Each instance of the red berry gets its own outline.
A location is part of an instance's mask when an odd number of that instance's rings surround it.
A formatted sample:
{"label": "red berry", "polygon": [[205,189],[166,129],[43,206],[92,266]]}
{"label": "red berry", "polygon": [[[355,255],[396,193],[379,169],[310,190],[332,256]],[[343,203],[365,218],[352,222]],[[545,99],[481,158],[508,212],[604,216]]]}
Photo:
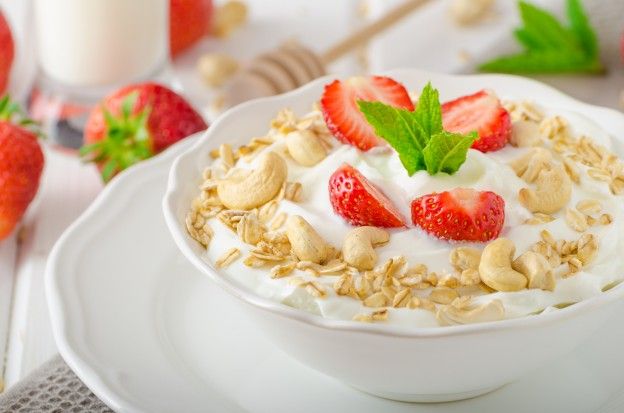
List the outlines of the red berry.
{"label": "red berry", "polygon": [[212,0],[170,0],[170,31],[170,52],[174,56],[192,46],[209,32],[213,9]]}
{"label": "red berry", "polygon": [[372,126],[368,124],[364,116],[360,111],[357,105],[357,100],[372,101],[379,101],[389,105],[413,111],[414,107],[408,93],[403,85],[388,77],[375,76],[367,77],[352,77],[344,81],[336,80],[326,86],[321,101],[321,109],[326,123],[329,129],[336,138],[345,143],[350,144],[364,151],[384,144],[383,140],[377,137]]}
{"label": "red berry", "polygon": [[621,55],[622,62],[624,63],[624,32],[621,37],[620,51]]}
{"label": "red berry", "polygon": [[479,191],[472,189],[457,188],[451,191],[429,194],[413,200],[411,206],[413,223],[437,238],[448,240],[484,242],[497,238],[501,231],[505,220],[505,201],[498,195],[489,191]]}
{"label": "red berry", "polygon": [[[203,119],[184,98],[164,86],[154,83],[145,83],[127,86],[107,97],[97,106],[92,111],[85,127],[84,138],[86,144],[81,153],[89,160],[97,162],[102,169],[104,179],[108,180],[116,173],[139,161],[158,153],[180,140],[194,133],[206,129],[207,125]],[[106,117],[104,112],[108,112],[110,116]]]}
{"label": "red berry", "polygon": [[478,132],[479,138],[473,143],[472,148],[485,152],[496,151],[504,147],[511,137],[511,122],[509,113],[503,108],[498,98],[490,93],[482,90],[472,95],[464,96],[442,105],[443,126],[445,130],[464,134],[474,131]]}
{"label": "red berry", "polygon": [[44,157],[36,135],[30,131],[15,124],[11,123],[11,108],[4,102],[9,102],[7,97],[0,102],[0,239],[6,238],[13,230],[16,225],[21,219],[37,191],[44,163]]}
{"label": "red berry", "polygon": [[360,226],[369,225],[379,227],[405,227],[404,219],[390,200],[358,171],[350,165],[345,163],[332,174],[329,181],[329,198],[335,212],[353,225]]}
{"label": "red berry", "polygon": [[3,14],[0,11],[0,97],[6,89],[14,56],[14,44],[10,28]]}

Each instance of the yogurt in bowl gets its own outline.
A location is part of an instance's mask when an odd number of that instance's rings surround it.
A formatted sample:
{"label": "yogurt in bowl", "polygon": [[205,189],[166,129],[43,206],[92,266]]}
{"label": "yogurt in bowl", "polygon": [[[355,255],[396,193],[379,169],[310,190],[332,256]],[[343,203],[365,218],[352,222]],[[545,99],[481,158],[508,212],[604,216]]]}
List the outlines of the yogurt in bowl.
{"label": "yogurt in bowl", "polygon": [[[319,81],[291,94],[255,102],[233,109],[211,128],[209,137],[175,163],[164,204],[167,221],[182,252],[219,284],[254,307],[244,307],[287,352],[316,368],[374,394],[405,400],[450,400],[479,394],[501,385],[576,344],[611,310],[609,304],[621,295],[622,263],[617,257],[621,219],[617,157],[620,145],[609,135],[624,122],[616,113],[583,105],[534,82],[506,76],[452,77],[402,70],[389,75],[413,90],[431,80],[446,99],[484,88],[494,90],[503,101],[514,126],[513,144],[491,153],[468,149],[463,164],[452,174],[415,171],[410,175],[395,150],[382,146],[365,151],[334,139],[318,109],[311,109],[328,80]],[[503,221],[485,242],[449,240],[419,218],[413,200],[449,192],[468,210],[475,210],[474,199],[457,190],[494,194],[504,200]],[[353,216],[341,213],[328,185],[345,163],[358,172],[356,182],[384,197],[383,202],[368,204],[376,212],[380,204],[400,222],[399,228],[353,227]],[[263,168],[282,179],[260,205],[246,205],[241,210],[218,185],[225,180],[241,183]],[[541,210],[532,197],[548,185],[544,168],[566,174],[559,177],[569,190],[569,198],[555,211]],[[312,134],[323,156],[314,147],[299,152],[292,142]],[[363,265],[346,246],[350,238],[369,260]],[[258,179],[246,190],[252,199],[259,187],[264,192],[267,180]],[[435,360],[413,360],[400,355],[422,352],[433,355]],[[467,372],[459,374],[453,366],[464,366]],[[595,156],[610,160],[596,164]],[[479,370],[477,381],[468,373]],[[209,161],[210,151],[219,160]],[[530,95],[535,105],[524,102]]]}

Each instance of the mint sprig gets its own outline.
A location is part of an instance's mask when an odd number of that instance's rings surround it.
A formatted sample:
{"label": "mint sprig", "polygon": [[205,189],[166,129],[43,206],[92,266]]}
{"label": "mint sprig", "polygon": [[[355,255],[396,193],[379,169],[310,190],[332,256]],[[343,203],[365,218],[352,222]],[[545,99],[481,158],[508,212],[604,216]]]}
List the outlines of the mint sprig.
{"label": "mint sprig", "polygon": [[423,152],[427,172],[432,175],[442,172],[452,174],[456,172],[466,160],[467,153],[472,144],[477,138],[476,132],[466,135],[447,132],[441,132],[433,136],[433,137]]}
{"label": "mint sprig", "polygon": [[429,82],[420,95],[417,107],[413,112],[404,109],[400,109],[380,102],[358,101],[359,108],[368,122],[375,130],[376,134],[388,142],[397,152],[402,163],[410,176],[420,170],[425,170],[432,175],[442,172],[452,174],[456,172],[465,161],[468,149],[477,138],[477,133],[465,135],[443,131],[441,109],[438,92]]}
{"label": "mint sprig", "polygon": [[380,102],[359,101],[358,103],[360,110],[365,116],[369,124],[371,124],[375,130],[376,134],[386,140],[397,152],[402,163],[410,176],[418,170],[426,169],[422,152],[428,143],[428,139],[424,130],[413,115],[413,113],[403,109],[398,109]]}
{"label": "mint sprig", "polygon": [[525,50],[521,54],[500,57],[480,65],[479,70],[490,72],[523,73],[571,73],[575,72],[600,73],[604,71],[599,55],[598,41],[594,30],[591,26],[589,20],[580,0],[567,0],[566,5],[569,27],[565,27],[559,20],[549,12],[524,1],[519,1],[519,8],[523,26],[514,31],[515,37]]}

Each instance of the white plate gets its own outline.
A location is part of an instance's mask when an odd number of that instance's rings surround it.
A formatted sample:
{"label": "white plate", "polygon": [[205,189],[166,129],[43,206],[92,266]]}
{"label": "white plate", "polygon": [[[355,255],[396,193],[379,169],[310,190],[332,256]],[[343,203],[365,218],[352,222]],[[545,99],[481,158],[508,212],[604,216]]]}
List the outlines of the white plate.
{"label": "white plate", "polygon": [[[47,293],[55,336],[62,356],[91,390],[115,410],[123,412],[206,412],[316,412],[320,411],[397,412],[520,412],[531,411],[564,412],[621,411],[620,401],[624,392],[624,358],[621,351],[624,345],[624,330],[603,328],[579,349],[519,381],[487,395],[467,401],[432,405],[418,405],[388,401],[356,391],[294,361],[268,343],[253,324],[238,313],[232,298],[187,263],[170,239],[161,211],[161,199],[165,189],[169,167],[174,158],[194,143],[189,138],[160,156],[118,177],[79,220],[64,234],[52,253],[47,275]],[[624,312],[621,308],[608,326],[620,325]]]}

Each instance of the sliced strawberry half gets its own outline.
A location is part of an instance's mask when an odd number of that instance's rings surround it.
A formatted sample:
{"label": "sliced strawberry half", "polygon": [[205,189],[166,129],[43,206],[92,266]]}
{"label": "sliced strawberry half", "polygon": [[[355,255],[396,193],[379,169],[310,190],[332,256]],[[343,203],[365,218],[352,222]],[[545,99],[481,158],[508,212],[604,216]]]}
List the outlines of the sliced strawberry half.
{"label": "sliced strawberry half", "polygon": [[476,131],[480,137],[473,143],[472,148],[484,152],[496,151],[504,147],[511,137],[511,122],[509,113],[502,106],[498,98],[489,92],[483,90],[474,94],[453,100],[442,105],[443,126],[446,131],[455,132],[463,134]]}
{"label": "sliced strawberry half", "polygon": [[380,76],[370,76],[368,77],[352,77],[344,81],[336,80],[326,86],[321,99],[321,109],[326,123],[329,129],[336,138],[345,143],[350,144],[364,151],[384,144],[383,140],[376,135],[372,126],[368,124],[364,116],[360,111],[357,105],[357,100],[372,101],[377,101],[400,108],[412,111],[414,107],[409,95],[404,86],[391,78]]}
{"label": "sliced strawberry half", "polygon": [[413,223],[437,238],[448,240],[484,242],[497,238],[503,228],[505,217],[505,202],[499,195],[490,191],[478,191],[473,189],[457,188],[450,191],[425,195],[412,201],[411,207]]}
{"label": "sliced strawberry half", "polygon": [[335,212],[353,225],[360,226],[369,225],[379,227],[405,227],[405,221],[401,214],[387,197],[371,183],[356,169],[345,163],[334,172],[329,180],[329,198]]}

